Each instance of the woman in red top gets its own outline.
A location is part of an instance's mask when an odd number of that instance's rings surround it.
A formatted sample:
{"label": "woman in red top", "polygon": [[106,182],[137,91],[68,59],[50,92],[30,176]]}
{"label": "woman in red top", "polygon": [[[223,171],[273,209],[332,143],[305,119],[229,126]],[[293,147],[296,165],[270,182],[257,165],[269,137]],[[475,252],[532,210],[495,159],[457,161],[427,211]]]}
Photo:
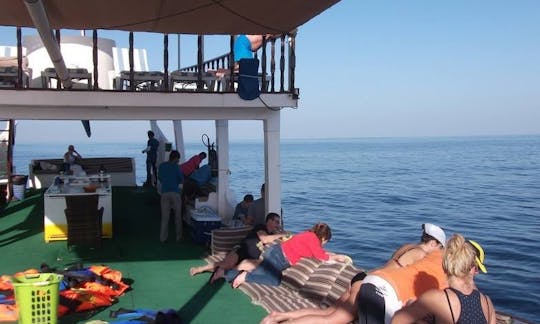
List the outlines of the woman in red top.
{"label": "woman in red top", "polygon": [[282,276],[282,271],[297,263],[302,257],[312,258],[316,258],[320,260],[334,260],[344,262],[348,258],[344,255],[332,254],[325,251],[322,246],[330,240],[331,236],[331,229],[326,223],[317,223],[308,231],[295,235],[290,239],[280,244],[273,245],[264,252],[263,261],[251,272],[240,272],[236,269],[230,270],[225,273],[225,278],[229,281],[233,280],[233,287],[236,288],[244,282],[254,282],[267,285],[276,286],[280,284]]}

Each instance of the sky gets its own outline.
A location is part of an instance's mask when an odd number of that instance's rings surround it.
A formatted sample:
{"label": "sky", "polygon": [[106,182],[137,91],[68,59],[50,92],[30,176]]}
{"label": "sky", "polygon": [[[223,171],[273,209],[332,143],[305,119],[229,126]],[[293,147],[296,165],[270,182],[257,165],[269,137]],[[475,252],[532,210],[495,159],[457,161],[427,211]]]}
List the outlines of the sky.
{"label": "sky", "polygon": [[[297,67],[295,85],[300,88],[299,109],[283,109],[281,117],[281,135],[282,139],[387,137],[506,135],[540,134],[540,0],[526,0],[433,1],[425,0],[393,1],[381,0],[343,0],[299,28],[296,46]],[[148,122],[92,122],[93,138],[87,139],[80,122],[19,121],[17,132],[19,142],[33,142],[37,131],[54,132],[74,142],[125,141],[145,140]],[[148,48],[150,69],[162,70],[162,38],[151,34],[135,33],[135,46]],[[262,139],[262,122],[230,121],[230,140]],[[199,140],[202,133],[214,134],[213,122],[184,122],[186,140]],[[212,36],[205,40],[206,58],[221,55],[228,50],[228,37]],[[181,36],[181,66],[192,65],[196,61],[195,37]],[[100,36],[116,38],[119,46],[127,46],[127,34],[100,32]],[[4,28],[0,33],[0,44],[15,43],[14,32]],[[166,135],[172,137],[172,127],[169,122],[159,122]],[[171,67],[177,66],[177,56],[171,48]],[[177,46],[173,35],[170,40],[171,47]]]}

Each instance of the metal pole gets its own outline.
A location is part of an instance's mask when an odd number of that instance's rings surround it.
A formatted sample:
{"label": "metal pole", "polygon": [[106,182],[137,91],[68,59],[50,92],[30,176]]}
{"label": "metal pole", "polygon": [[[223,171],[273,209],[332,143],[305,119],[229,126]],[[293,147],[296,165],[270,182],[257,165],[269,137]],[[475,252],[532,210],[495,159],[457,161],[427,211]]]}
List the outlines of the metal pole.
{"label": "metal pole", "polygon": [[181,36],[179,33],[177,36],[177,56],[178,54],[177,61],[177,68],[179,71],[181,66],[181,62],[180,49],[181,49],[180,44],[180,40]]}

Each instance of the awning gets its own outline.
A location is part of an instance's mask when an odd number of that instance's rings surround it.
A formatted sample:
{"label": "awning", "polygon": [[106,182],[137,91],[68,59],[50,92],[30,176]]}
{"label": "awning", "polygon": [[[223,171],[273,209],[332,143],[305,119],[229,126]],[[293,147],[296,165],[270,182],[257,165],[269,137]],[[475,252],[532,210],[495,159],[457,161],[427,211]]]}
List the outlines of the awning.
{"label": "awning", "polygon": [[[42,0],[52,28],[57,29],[78,29],[82,30],[99,29],[152,32],[178,34],[246,34],[285,33],[305,23],[339,1],[340,0],[83,0]],[[0,25],[8,26],[33,27],[32,21],[23,2],[36,0],[0,0]]]}

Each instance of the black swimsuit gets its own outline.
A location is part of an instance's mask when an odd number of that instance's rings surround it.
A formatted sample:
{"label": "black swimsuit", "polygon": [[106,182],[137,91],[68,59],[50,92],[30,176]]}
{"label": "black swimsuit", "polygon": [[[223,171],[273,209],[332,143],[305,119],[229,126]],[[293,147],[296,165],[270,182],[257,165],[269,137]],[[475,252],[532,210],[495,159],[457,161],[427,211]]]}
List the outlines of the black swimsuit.
{"label": "black swimsuit", "polygon": [[458,324],[487,324],[487,321],[482,310],[481,301],[481,295],[478,290],[474,290],[470,295],[466,295],[457,290],[452,288],[447,288],[454,292],[458,298],[460,302],[461,306],[461,310],[457,322],[454,317],[454,313],[451,306],[448,294],[447,289],[444,290],[452,316],[453,323]]}

